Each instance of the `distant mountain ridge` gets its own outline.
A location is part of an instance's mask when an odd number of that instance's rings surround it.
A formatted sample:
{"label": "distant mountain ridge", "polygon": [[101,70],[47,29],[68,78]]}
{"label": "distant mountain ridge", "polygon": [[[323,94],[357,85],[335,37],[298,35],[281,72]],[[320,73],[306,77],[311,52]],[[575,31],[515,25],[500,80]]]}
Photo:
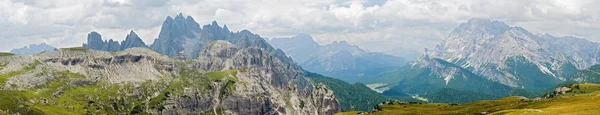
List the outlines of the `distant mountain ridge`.
{"label": "distant mountain ridge", "polygon": [[[311,36],[306,34],[299,34],[289,38],[274,38],[268,41],[275,47],[281,49],[305,69],[309,71],[344,80],[351,83],[361,81],[361,79],[370,79],[369,76],[373,70],[387,70],[387,69],[401,66],[405,64],[404,58],[377,52],[368,52],[355,45],[351,45],[345,41],[335,41],[331,44],[321,45],[315,42]],[[380,71],[373,71],[378,72]]]}
{"label": "distant mountain ridge", "polygon": [[22,55],[29,55],[36,54],[41,52],[46,51],[56,50],[56,48],[45,43],[40,43],[42,44],[32,44],[28,46],[24,46],[23,48],[12,49],[10,52],[15,54]]}

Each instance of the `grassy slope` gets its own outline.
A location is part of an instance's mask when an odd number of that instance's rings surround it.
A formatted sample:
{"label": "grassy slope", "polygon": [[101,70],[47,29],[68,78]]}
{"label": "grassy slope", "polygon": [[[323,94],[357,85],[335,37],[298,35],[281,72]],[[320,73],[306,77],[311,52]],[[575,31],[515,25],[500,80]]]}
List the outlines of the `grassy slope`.
{"label": "grassy slope", "polygon": [[[499,99],[500,100],[487,100],[464,104],[458,105],[436,103],[420,104],[400,104],[402,103],[385,104],[380,107],[382,111],[371,113],[377,115],[400,114],[480,114],[483,112],[488,112],[492,114],[538,114],[542,115],[562,113],[563,114],[579,114],[600,113],[600,84],[579,84],[579,88],[573,91],[555,98],[543,99],[535,100],[537,99],[528,99],[524,97],[513,96]],[[340,115],[353,114],[349,112],[344,113],[339,113]]]}
{"label": "grassy slope", "polygon": [[11,56],[15,54],[4,52],[0,52],[0,56]]}
{"label": "grassy slope", "polygon": [[[87,114],[126,114],[141,113],[142,110],[154,108],[163,108],[167,102],[164,102],[165,96],[172,95],[182,95],[184,88],[196,88],[203,91],[207,91],[211,89],[210,82],[225,82],[225,85],[221,86],[225,93],[236,89],[231,86],[240,81],[235,76],[239,70],[232,70],[212,72],[206,73],[190,70],[181,71],[181,76],[175,79],[162,82],[149,81],[135,85],[130,83],[114,84],[109,84],[101,82],[92,83],[77,85],[73,85],[73,81],[86,78],[86,76],[68,71],[43,73],[39,75],[51,75],[57,78],[39,86],[18,91],[6,90],[0,90],[0,115],[14,113],[38,115],[36,114],[59,114],[64,115]],[[3,85],[3,81],[9,78],[31,72],[36,66],[43,63],[36,62],[20,70],[0,75],[0,85]],[[139,95],[126,95],[134,92],[142,93]],[[153,97],[154,93],[158,91],[159,95]]]}

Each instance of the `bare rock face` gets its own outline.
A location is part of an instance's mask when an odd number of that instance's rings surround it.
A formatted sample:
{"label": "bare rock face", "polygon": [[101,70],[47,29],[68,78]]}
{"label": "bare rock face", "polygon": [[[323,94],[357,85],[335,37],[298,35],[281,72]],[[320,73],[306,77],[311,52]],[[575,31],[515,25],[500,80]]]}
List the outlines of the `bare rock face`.
{"label": "bare rock face", "polygon": [[[314,86],[307,81],[303,73],[299,67],[283,61],[261,48],[253,47],[239,49],[227,41],[215,41],[206,46],[198,58],[192,66],[193,68],[213,71],[226,70],[242,70],[246,71],[237,73],[237,79],[254,85],[248,85],[240,90],[249,92],[235,93],[229,96],[225,96],[220,103],[227,110],[239,110],[249,114],[317,114],[315,112],[322,114],[332,114],[341,111],[341,107],[335,98],[332,91],[327,89],[324,85]],[[282,98],[281,95],[286,95],[290,98]],[[312,90],[318,86],[321,90]],[[240,103],[240,98],[244,102]],[[251,109],[245,107],[245,106],[253,108]]]}
{"label": "bare rock face", "polygon": [[[303,71],[298,66],[279,56],[276,50],[267,51],[263,48],[252,46],[240,48],[226,41],[215,41],[207,45],[195,60],[179,60],[157,53],[145,48],[132,48],[118,52],[108,52],[91,50],[79,51],[63,49],[58,51],[52,51],[30,56],[18,56],[0,57],[0,63],[5,63],[6,69],[0,70],[0,75],[13,74],[0,84],[2,91],[9,91],[14,90],[27,91],[36,90],[42,92],[50,92],[48,97],[33,98],[22,106],[29,107],[28,103],[40,103],[46,106],[53,106],[66,109],[85,110],[89,113],[106,113],[133,114],[137,113],[158,114],[294,114],[302,115],[333,114],[342,110],[332,91],[322,84],[314,85],[307,81]],[[86,108],[99,108],[93,111],[75,106],[64,106],[80,102],[89,103]],[[92,88],[98,86],[98,87],[85,94],[74,94],[73,90],[81,88]],[[77,96],[71,102],[59,101],[57,99],[70,96]],[[112,86],[118,88],[117,92],[109,92]],[[76,114],[86,114],[76,111],[72,111]],[[114,95],[110,97],[104,97],[100,95]],[[14,111],[18,113],[26,113],[28,112]],[[23,71],[17,74],[13,73],[17,71]]]}

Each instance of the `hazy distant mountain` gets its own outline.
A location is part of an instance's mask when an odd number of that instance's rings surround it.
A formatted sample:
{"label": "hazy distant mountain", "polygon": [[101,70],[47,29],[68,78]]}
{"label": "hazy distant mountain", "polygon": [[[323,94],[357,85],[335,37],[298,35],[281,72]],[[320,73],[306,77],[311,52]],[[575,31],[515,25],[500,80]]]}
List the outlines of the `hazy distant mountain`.
{"label": "hazy distant mountain", "polygon": [[23,48],[13,49],[9,52],[16,54],[23,55],[30,55],[39,53],[45,51],[55,50],[56,48],[46,44],[47,43],[43,43],[39,44],[32,44],[28,46],[23,47]]}
{"label": "hazy distant mountain", "polygon": [[369,52],[362,49],[355,45],[351,45],[344,41],[336,41],[330,44],[324,45],[319,45],[313,40],[311,36],[304,34],[299,34],[290,38],[275,38],[270,40],[270,43],[275,47],[281,49],[305,69],[309,71],[340,79],[349,82],[357,82],[362,80],[360,79],[369,79],[370,74],[384,71],[392,68],[401,66],[405,64],[404,58],[376,52]]}
{"label": "hazy distant mountain", "polygon": [[83,47],[85,47],[96,50],[107,51],[118,51],[125,50],[125,49],[137,47],[148,48],[139,36],[132,30],[131,30],[129,34],[127,36],[125,40],[120,43],[117,41],[112,40],[114,39],[110,39],[107,41],[103,41],[102,37],[99,33],[95,32],[90,32],[88,35],[87,42],[83,44]]}
{"label": "hazy distant mountain", "polygon": [[300,64],[305,62],[312,58],[319,50],[320,52],[321,46],[316,42],[315,42],[311,36],[306,34],[299,34],[295,36],[290,38],[276,38],[269,40],[269,43],[274,47],[282,50],[296,62]]}
{"label": "hazy distant mountain", "polygon": [[388,50],[382,51],[384,53],[389,54],[394,56],[403,57],[407,61],[411,61],[415,60],[421,56],[423,53],[421,48],[421,50],[417,50],[409,48],[399,47],[395,47]]}

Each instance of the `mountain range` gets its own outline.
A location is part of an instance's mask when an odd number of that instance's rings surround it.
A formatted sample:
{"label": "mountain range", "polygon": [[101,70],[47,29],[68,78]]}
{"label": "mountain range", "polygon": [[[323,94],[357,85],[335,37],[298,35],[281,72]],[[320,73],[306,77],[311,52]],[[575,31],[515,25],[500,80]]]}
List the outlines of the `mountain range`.
{"label": "mountain range", "polygon": [[45,43],[40,43],[42,44],[32,44],[28,46],[24,46],[23,48],[12,49],[10,52],[15,54],[22,55],[30,55],[39,53],[45,51],[50,51],[58,49]]}
{"label": "mountain range", "polygon": [[[380,73],[376,79],[365,82],[380,84],[385,84],[375,89],[386,90],[383,94],[398,95],[426,95],[434,97],[434,93],[443,90],[456,90],[475,95],[490,95],[489,98],[506,96],[513,92],[520,92],[525,91],[530,93],[541,91],[569,81],[586,81],[581,77],[572,77],[580,70],[588,68],[598,63],[600,44],[580,38],[570,37],[557,37],[547,34],[534,34],[520,27],[510,26],[502,22],[475,18],[461,24],[450,33],[448,37],[432,50],[427,50],[421,57],[407,65],[390,72]],[[463,98],[454,100],[470,99],[466,93]]]}
{"label": "mountain range", "polygon": [[281,49],[297,63],[305,69],[309,71],[340,79],[352,83],[362,81],[362,79],[371,79],[371,74],[380,72],[386,70],[389,68],[398,67],[404,65],[406,62],[404,58],[377,52],[368,52],[355,45],[351,45],[345,41],[336,41],[330,44],[320,45],[316,42],[313,39],[310,35],[304,34],[299,34],[289,38],[274,38],[268,41],[273,47]]}

